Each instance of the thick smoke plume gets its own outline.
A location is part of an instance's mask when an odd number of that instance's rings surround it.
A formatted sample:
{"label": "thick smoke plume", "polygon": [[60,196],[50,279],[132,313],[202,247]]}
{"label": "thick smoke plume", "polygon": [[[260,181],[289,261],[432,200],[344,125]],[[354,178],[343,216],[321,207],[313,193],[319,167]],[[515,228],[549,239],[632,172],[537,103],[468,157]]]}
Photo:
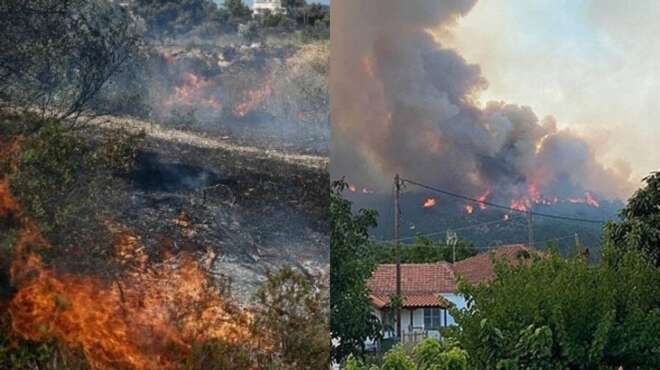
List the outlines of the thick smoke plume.
{"label": "thick smoke plume", "polygon": [[445,48],[434,36],[434,32],[444,31],[472,9],[477,0],[410,0],[339,0],[333,3],[330,84],[333,128],[332,153],[333,177],[345,176],[353,183],[389,190],[394,173],[448,189],[475,196],[490,194],[495,198],[511,200],[523,198],[533,201],[583,196],[589,190],[602,197],[619,198],[627,196],[630,190],[629,171],[623,166],[608,168],[597,161],[595,149],[589,142],[567,129],[559,129],[552,116],[539,120],[529,107],[492,101],[482,108],[476,104],[478,94],[488,86],[478,65],[468,64],[457,51]]}

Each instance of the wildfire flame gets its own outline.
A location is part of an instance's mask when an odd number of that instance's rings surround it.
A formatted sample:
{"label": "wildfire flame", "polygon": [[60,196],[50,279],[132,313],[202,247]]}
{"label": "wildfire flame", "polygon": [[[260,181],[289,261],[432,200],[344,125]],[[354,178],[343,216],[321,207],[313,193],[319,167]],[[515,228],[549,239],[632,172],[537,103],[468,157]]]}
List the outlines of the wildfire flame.
{"label": "wildfire flame", "polygon": [[199,106],[217,110],[221,110],[223,106],[221,102],[214,96],[208,96],[208,89],[211,85],[211,82],[193,73],[186,73],[183,78],[182,85],[175,87],[175,92],[164,101],[164,105],[169,108],[178,105]]}
{"label": "wildfire flame", "polygon": [[568,198],[567,201],[571,203],[578,204],[586,204],[590,206],[595,208],[599,208],[600,206],[599,202],[596,200],[590,192],[585,192],[585,193],[584,197],[576,198]]}
{"label": "wildfire flame", "polygon": [[485,192],[478,196],[477,198],[479,202],[478,205],[481,210],[487,209],[486,208],[487,206],[483,202],[487,201],[488,197],[489,196],[491,192],[491,189],[492,188],[488,187]]}
{"label": "wildfire flame", "polygon": [[79,276],[71,273],[59,272],[44,263],[39,252],[51,248],[34,222],[24,215],[15,199],[11,194],[8,181],[0,173],[0,218],[18,220],[20,230],[15,247],[15,256],[10,272],[12,283],[18,290],[7,306],[12,330],[17,336],[34,341],[46,341],[56,339],[69,347],[81,349],[93,369],[124,368],[139,369],[175,369],[180,367],[181,358],[189,352],[193,343],[213,339],[221,339],[227,342],[253,344],[248,330],[250,317],[226,301],[210,281],[205,270],[193,256],[186,254],[174,256],[158,263],[150,261],[138,237],[127,230],[117,231],[114,243],[115,258],[127,266],[125,271],[110,282],[95,276]]}
{"label": "wildfire flame", "polygon": [[466,204],[464,208],[467,214],[473,214],[474,210],[474,206],[473,206],[469,204]]}
{"label": "wildfire flame", "polygon": [[240,117],[244,117],[255,109],[267,98],[273,93],[272,81],[268,78],[262,86],[257,89],[249,91],[245,97],[243,101],[242,101],[234,107],[233,112],[234,115]]}
{"label": "wildfire flame", "polygon": [[437,205],[437,201],[436,198],[430,197],[428,198],[426,198],[423,204],[423,207],[426,208],[432,208],[436,206]]}

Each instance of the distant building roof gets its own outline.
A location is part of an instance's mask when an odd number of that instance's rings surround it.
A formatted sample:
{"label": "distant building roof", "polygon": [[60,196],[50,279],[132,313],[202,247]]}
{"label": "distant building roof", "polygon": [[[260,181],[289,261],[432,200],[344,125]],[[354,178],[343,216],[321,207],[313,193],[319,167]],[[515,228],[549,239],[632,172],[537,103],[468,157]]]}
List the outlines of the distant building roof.
{"label": "distant building roof", "polygon": [[[444,293],[452,293],[456,291],[458,276],[473,284],[491,281],[494,276],[494,267],[492,261],[492,255],[495,259],[512,262],[517,261],[521,258],[529,257],[533,250],[523,245],[514,245],[502,246],[452,264],[446,262],[415,264],[401,264],[401,288],[404,299],[404,307],[448,307],[449,303],[440,295]],[[383,308],[389,304],[390,296],[396,295],[396,264],[381,264],[375,270],[367,284],[372,302],[377,308]]]}
{"label": "distant building roof", "polygon": [[456,262],[453,266],[454,272],[459,275],[468,282],[472,284],[487,282],[494,278],[494,266],[492,262],[492,256],[497,260],[509,262],[513,262],[517,261],[521,258],[529,257],[533,250],[526,246],[521,244],[516,244],[499,247],[487,252]]}

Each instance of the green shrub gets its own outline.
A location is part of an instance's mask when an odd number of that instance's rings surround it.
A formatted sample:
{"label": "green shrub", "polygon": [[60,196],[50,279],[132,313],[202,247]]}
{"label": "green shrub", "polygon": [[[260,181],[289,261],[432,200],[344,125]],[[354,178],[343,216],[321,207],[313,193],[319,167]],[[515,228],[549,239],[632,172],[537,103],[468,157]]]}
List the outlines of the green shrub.
{"label": "green shrub", "polygon": [[382,370],[418,370],[413,360],[408,356],[402,345],[398,345],[389,350],[385,355],[383,359],[383,363]]}
{"label": "green shrub", "polygon": [[222,370],[245,369],[254,367],[254,360],[250,348],[239,344],[229,343],[219,340],[215,340],[197,344],[193,346],[191,353],[184,362],[184,370]]}

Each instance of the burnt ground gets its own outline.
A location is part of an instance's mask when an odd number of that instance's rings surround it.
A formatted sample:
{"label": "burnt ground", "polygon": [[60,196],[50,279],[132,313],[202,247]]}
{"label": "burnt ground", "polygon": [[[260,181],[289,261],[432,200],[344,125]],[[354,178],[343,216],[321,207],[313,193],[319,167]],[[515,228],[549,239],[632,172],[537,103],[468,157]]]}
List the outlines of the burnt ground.
{"label": "burnt ground", "polygon": [[125,226],[138,232],[146,246],[155,252],[165,245],[174,252],[185,249],[210,260],[211,272],[219,281],[229,282],[233,296],[246,305],[269,269],[273,271],[284,265],[294,266],[309,275],[325,275],[329,262],[329,239],[327,211],[329,207],[329,177],[326,157],[293,154],[238,145],[226,140],[199,136],[188,132],[166,129],[145,122],[114,120],[98,124],[89,131],[102,136],[104,131],[121,126],[133,130],[145,130],[147,136],[139,153],[135,170],[123,179],[124,186],[120,189],[124,201],[113,210],[113,218]]}

